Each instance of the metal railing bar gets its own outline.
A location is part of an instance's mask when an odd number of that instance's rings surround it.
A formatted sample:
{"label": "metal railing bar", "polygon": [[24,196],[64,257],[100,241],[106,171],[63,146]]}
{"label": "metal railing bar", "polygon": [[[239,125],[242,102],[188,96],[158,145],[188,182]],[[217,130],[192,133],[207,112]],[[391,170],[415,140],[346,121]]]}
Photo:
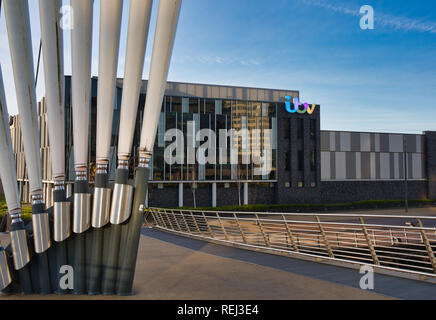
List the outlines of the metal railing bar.
{"label": "metal railing bar", "polygon": [[[432,232],[436,232],[435,228],[423,227],[414,227],[408,226],[390,225],[366,224],[364,225],[368,228],[368,232],[374,230],[380,232],[389,232],[390,229],[398,229],[398,231],[408,230],[412,230],[417,231],[422,230]],[[332,226],[337,228],[342,226],[351,229],[351,227],[355,227],[355,229],[352,229],[357,231],[361,225],[357,223],[330,222],[325,221],[326,222],[320,222],[327,228],[332,228],[328,226]],[[241,222],[254,222],[259,221],[272,223],[283,224],[284,222],[283,220],[279,220],[265,219],[259,218],[259,220],[252,218],[244,218],[238,217],[237,219]],[[306,227],[309,228],[313,225],[318,225],[318,222],[307,221],[303,221],[287,220],[286,223],[301,224],[309,225]],[[233,217],[220,217],[221,220],[233,221],[236,219]],[[218,219],[215,217],[207,217],[213,219]],[[382,229],[375,229],[377,228],[384,228]],[[417,218],[415,216],[415,221]],[[404,217],[401,218],[404,219]]]}
{"label": "metal railing bar", "polygon": [[[366,215],[357,214],[323,213],[322,212],[316,213],[288,213],[266,212],[248,212],[242,211],[237,213],[239,215],[265,215],[274,216],[274,215],[278,216],[283,215],[309,217],[315,218],[316,216],[327,217],[340,217],[361,218],[359,217],[368,218],[395,218],[403,220],[406,219],[410,219],[414,220],[418,219],[429,220],[436,220],[436,217],[432,216],[416,216],[404,215],[406,216],[398,215]],[[190,211],[198,213],[204,212],[205,214],[209,214],[209,213],[213,214],[217,213],[230,215],[234,212],[226,211],[210,211],[190,210]],[[183,212],[183,210],[178,210],[179,212]]]}
{"label": "metal railing bar", "polygon": [[405,270],[417,269],[424,270],[432,272],[433,270],[432,268],[428,268],[415,265],[412,265],[414,266],[399,263],[393,262],[389,262],[385,261],[384,263],[383,261],[383,265],[386,265],[397,266],[397,269],[399,269],[398,266],[401,266],[405,268],[400,270],[402,270],[407,269]]}
{"label": "metal railing bar", "polygon": [[190,211],[190,213],[195,225],[198,232],[198,233],[202,233],[201,232],[196,220],[192,211]]}
{"label": "metal railing bar", "polygon": [[[378,255],[382,262],[386,260],[383,260],[385,259],[390,260],[401,261],[405,263],[407,262],[416,263],[427,265],[429,265],[430,269],[432,267],[430,262],[428,261],[418,261],[405,258],[398,257],[386,256]],[[411,266],[414,266],[414,264],[411,264]],[[383,259],[381,258],[385,258]]]}
{"label": "metal railing bar", "polygon": [[379,265],[380,264],[375,250],[374,251],[374,247],[367,230],[364,221],[362,217],[360,219],[362,226],[362,230],[364,234],[367,241],[368,247],[371,253],[372,258],[375,265]]}
{"label": "metal railing bar", "polygon": [[[346,215],[322,214],[322,218],[328,217],[359,218],[361,224],[352,222],[321,221],[321,217],[313,214],[241,213],[204,211],[194,210],[171,210],[151,208],[149,210],[157,227],[184,234],[184,229],[190,234],[216,240],[250,246],[304,254],[308,253],[315,256],[323,257],[327,256],[334,260],[342,260],[351,262],[370,261],[379,266],[389,265],[398,270],[429,270],[436,274],[436,263],[434,252],[436,245],[430,241],[436,241],[436,228],[423,227],[422,219],[432,219],[436,221],[436,217],[427,217],[367,215]],[[404,222],[404,218],[418,221],[419,226],[381,225],[370,223],[365,223],[363,217],[378,218],[402,219],[398,222]],[[309,217],[317,221],[288,220],[290,216]],[[262,218],[266,217],[281,217],[282,220]],[[180,225],[182,220],[185,228]],[[211,212],[216,216],[209,216]]]}
{"label": "metal railing bar", "polygon": [[[425,232],[421,230],[421,232],[422,238],[428,253],[428,257],[432,266],[434,274],[435,272],[436,274],[436,261],[435,256],[433,250],[426,233]],[[419,219],[418,218],[418,223],[421,228],[423,227],[422,221]]]}

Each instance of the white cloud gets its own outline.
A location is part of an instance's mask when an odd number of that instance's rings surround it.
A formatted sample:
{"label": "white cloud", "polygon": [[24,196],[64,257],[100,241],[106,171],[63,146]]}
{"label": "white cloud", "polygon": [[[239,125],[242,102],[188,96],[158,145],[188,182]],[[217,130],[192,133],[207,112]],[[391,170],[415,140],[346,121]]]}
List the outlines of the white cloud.
{"label": "white cloud", "polygon": [[[427,21],[409,18],[402,16],[395,16],[382,13],[376,10],[375,13],[375,20],[376,26],[379,26],[391,28],[395,30],[410,31],[420,32],[427,33],[436,33],[436,22],[431,21]],[[334,5],[323,0],[298,0],[306,5],[313,6],[323,8],[331,11],[356,17],[360,17],[359,8],[352,9],[342,6]]]}

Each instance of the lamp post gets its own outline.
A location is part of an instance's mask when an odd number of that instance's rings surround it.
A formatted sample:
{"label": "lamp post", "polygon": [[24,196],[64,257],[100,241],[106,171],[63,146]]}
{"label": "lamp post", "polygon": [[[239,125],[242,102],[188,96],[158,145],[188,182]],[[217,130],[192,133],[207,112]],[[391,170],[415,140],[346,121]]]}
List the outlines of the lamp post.
{"label": "lamp post", "polygon": [[404,174],[405,194],[405,212],[407,213],[409,212],[408,195],[408,165],[407,146],[407,142],[406,135],[403,135],[403,151],[404,158],[403,162],[404,166]]}

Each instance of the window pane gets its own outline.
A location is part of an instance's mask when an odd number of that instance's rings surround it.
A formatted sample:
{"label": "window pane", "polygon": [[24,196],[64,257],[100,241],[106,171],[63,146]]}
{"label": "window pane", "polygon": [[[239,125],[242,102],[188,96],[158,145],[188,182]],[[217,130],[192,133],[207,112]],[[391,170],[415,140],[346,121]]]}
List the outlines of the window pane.
{"label": "window pane", "polygon": [[172,97],[171,102],[172,100],[172,111],[175,112],[182,113],[182,98],[178,97]]}
{"label": "window pane", "polygon": [[197,98],[189,98],[189,112],[192,113],[199,113],[199,99]]}
{"label": "window pane", "polygon": [[188,113],[189,111],[189,98],[182,98],[182,112],[184,113]]}
{"label": "window pane", "polygon": [[222,113],[222,100],[215,100],[215,114],[217,115],[221,115]]}
{"label": "window pane", "polygon": [[229,100],[224,100],[222,104],[222,114],[225,115],[229,116],[230,118],[231,114],[231,101]]}
{"label": "window pane", "polygon": [[215,114],[215,100],[210,99],[206,99],[205,102],[205,113]]}

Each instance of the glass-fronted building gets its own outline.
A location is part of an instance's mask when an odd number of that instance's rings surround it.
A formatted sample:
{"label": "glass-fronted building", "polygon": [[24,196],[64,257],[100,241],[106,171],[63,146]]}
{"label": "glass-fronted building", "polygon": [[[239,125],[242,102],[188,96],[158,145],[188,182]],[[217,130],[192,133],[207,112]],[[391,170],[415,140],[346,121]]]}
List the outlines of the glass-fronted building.
{"label": "glass-fronted building", "polygon": [[[214,206],[256,203],[321,203],[376,199],[401,199],[404,195],[404,178],[408,177],[410,197],[418,199],[428,198],[434,195],[433,157],[429,145],[433,136],[432,132],[417,135],[324,131],[320,130],[320,106],[299,101],[300,95],[298,91],[172,82],[168,82],[161,110],[150,172],[149,205],[170,207],[185,206]],[[47,130],[45,98],[38,103],[42,166],[46,203],[51,203],[52,184],[49,140]],[[74,158],[71,99],[71,76],[66,76],[65,81],[65,98],[66,156],[67,180],[74,181]],[[23,199],[28,201],[28,189],[25,163],[18,116],[13,116],[10,121],[19,183]],[[116,165],[119,125],[123,83],[122,79],[118,79],[114,107],[110,159],[110,179],[114,181]],[[89,149],[89,175],[92,182],[95,171],[95,156],[98,79],[92,78]],[[143,118],[143,112],[146,99],[147,81],[143,81],[139,101],[130,168],[133,175]],[[174,142],[175,136],[168,134],[174,129],[178,131],[183,142],[183,152],[176,163],[167,162],[164,157]],[[216,160],[203,164],[198,160],[200,146],[211,138],[214,142],[204,155]],[[197,137],[205,128],[216,134],[204,139]],[[265,165],[254,158],[265,160],[269,165],[267,170],[258,170]],[[233,159],[231,152],[236,145],[237,151]],[[229,135],[246,131],[246,135]],[[195,151],[194,156],[190,153],[189,146]],[[223,138],[219,132],[228,133]]]}

